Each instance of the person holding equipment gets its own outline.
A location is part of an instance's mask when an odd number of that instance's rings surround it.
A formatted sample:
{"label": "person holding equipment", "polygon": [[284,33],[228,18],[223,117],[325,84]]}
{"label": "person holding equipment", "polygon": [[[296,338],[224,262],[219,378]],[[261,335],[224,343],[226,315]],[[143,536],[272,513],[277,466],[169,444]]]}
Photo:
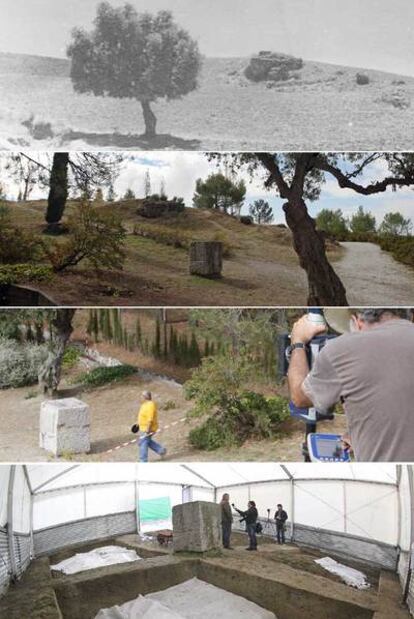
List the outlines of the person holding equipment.
{"label": "person holding equipment", "polygon": [[292,329],[288,375],[288,381],[291,400],[294,406],[300,408],[314,408],[321,413],[329,412],[338,402],[342,402],[347,419],[349,436],[341,437],[345,444],[353,448],[355,460],[366,462],[410,462],[414,460],[414,427],[413,420],[414,382],[413,378],[414,356],[414,325],[410,322],[408,310],[397,308],[330,308],[322,310],[326,321],[341,336],[328,340],[316,358],[312,368],[309,364],[308,350],[314,338],[326,332],[327,327],[322,323],[311,322],[306,314],[296,322]]}
{"label": "person holding equipment", "polygon": [[257,542],[256,531],[258,516],[258,511],[256,505],[254,501],[248,501],[248,509],[244,511],[237,509],[233,503],[232,506],[238,514],[242,516],[240,522],[246,522],[246,531],[248,535],[249,539],[249,547],[245,550],[252,551],[257,551]]}
{"label": "person holding equipment", "polygon": [[276,523],[277,539],[278,544],[285,544],[285,536],[286,522],[288,518],[288,514],[283,508],[283,504],[277,504],[277,510],[275,513],[274,518]]}

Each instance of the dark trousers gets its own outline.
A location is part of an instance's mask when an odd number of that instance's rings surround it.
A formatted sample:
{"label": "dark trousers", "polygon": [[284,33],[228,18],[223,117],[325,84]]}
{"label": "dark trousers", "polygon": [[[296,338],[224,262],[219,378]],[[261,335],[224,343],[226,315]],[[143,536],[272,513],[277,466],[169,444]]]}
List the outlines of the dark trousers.
{"label": "dark trousers", "polygon": [[285,542],[285,526],[286,525],[277,523],[276,527],[277,529],[277,540],[279,544],[284,544]]}
{"label": "dark trousers", "polygon": [[246,529],[249,539],[249,547],[253,549],[257,548],[256,527],[256,523],[252,523],[254,524],[248,524],[246,525]]}
{"label": "dark trousers", "polygon": [[229,548],[230,546],[231,533],[232,529],[232,525],[229,521],[229,523],[223,522],[222,525],[222,539],[223,547],[225,548]]}

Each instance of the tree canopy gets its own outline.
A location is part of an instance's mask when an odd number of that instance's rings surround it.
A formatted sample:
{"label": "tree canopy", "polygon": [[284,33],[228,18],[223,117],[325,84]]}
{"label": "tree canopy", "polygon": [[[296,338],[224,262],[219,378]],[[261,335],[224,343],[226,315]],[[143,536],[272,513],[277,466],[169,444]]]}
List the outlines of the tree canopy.
{"label": "tree canopy", "polygon": [[274,218],[273,210],[269,203],[263,199],[258,199],[253,202],[249,207],[249,212],[252,217],[256,223],[261,224],[267,224],[272,222]]}
{"label": "tree canopy", "polygon": [[154,15],[147,13],[138,13],[132,5],[127,3],[120,7],[113,7],[107,2],[101,2],[98,6],[93,28],[90,32],[80,29],[74,29],[67,53],[71,61],[71,78],[75,90],[80,93],[92,93],[97,96],[109,96],[117,98],[134,98],[142,103],[147,135],[155,135],[155,118],[148,105],[159,98],[176,99],[188,94],[197,87],[197,78],[201,64],[201,58],[197,44],[186,31],[177,25],[170,11],[161,11]]}
{"label": "tree canopy", "polygon": [[203,208],[216,209],[232,215],[239,214],[246,194],[246,187],[243,180],[237,181],[232,180],[221,173],[210,174],[205,180],[199,179],[196,182],[196,190],[193,199],[194,206],[198,208]]}

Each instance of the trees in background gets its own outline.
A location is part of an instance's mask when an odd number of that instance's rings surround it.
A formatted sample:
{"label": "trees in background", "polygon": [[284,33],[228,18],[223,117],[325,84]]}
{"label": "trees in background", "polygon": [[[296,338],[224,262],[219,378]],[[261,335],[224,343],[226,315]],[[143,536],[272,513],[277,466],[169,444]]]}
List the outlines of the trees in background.
{"label": "trees in background", "polygon": [[322,209],[318,214],[316,218],[317,229],[322,231],[331,236],[342,241],[348,235],[348,229],[347,222],[340,208],[334,211],[327,209]]}
{"label": "trees in background", "polygon": [[350,219],[349,224],[350,229],[353,234],[362,236],[366,235],[375,234],[376,230],[376,217],[369,212],[365,211],[363,207],[359,206],[356,213],[352,215]]}
{"label": "trees in background", "polygon": [[151,194],[151,178],[149,169],[147,169],[144,176],[144,195],[147,199]]}
{"label": "trees in background", "polygon": [[125,200],[129,200],[137,198],[134,192],[131,188],[128,188],[125,193],[123,199]]}
{"label": "trees in background", "polygon": [[[313,306],[338,305],[344,306],[348,304],[344,285],[327,258],[324,236],[317,228],[315,220],[310,216],[306,202],[315,201],[319,198],[326,177],[332,177],[340,188],[351,190],[360,195],[372,195],[384,192],[389,188],[395,189],[414,185],[414,153],[328,153],[324,152],[302,153],[274,153],[258,152],[253,153],[209,154],[208,158],[230,161],[234,172],[244,166],[252,175],[258,175],[261,180],[265,174],[264,187],[268,190],[273,189],[279,197],[284,200],[283,209],[285,213],[286,222],[292,233],[293,246],[299,258],[300,266],[306,271],[308,282],[308,303]],[[382,162],[385,171],[380,179],[366,182],[363,177],[364,173],[370,172],[370,165]]]}
{"label": "trees in background", "polygon": [[117,98],[133,98],[140,102],[145,124],[145,136],[150,139],[155,137],[157,119],[151,107],[152,102],[164,97],[168,100],[180,98],[197,88],[197,78],[201,64],[201,58],[196,41],[183,29],[176,24],[171,13],[167,11],[161,11],[154,15],[147,13],[138,13],[130,3],[114,8],[107,2],[102,2],[98,6],[93,28],[90,32],[80,29],[74,29],[67,53],[71,61],[71,70],[70,74],[74,88],[78,93],[92,93],[97,96],[109,96]]}
{"label": "trees in background", "polygon": [[246,186],[243,180],[235,181],[221,173],[213,173],[204,180],[200,179],[196,180],[196,189],[193,198],[193,203],[196,208],[216,209],[222,212],[232,215],[239,215],[246,195]]}
{"label": "trees in background", "polygon": [[411,219],[405,217],[399,212],[390,212],[386,213],[381,224],[379,228],[379,234],[386,236],[408,236],[412,233],[413,225]]}
{"label": "trees in background", "polygon": [[249,212],[251,216],[257,224],[268,224],[272,222],[274,218],[273,210],[269,203],[263,199],[258,199],[253,202],[249,207]]}
{"label": "trees in background", "polygon": [[53,234],[61,232],[61,221],[64,214],[69,192],[75,193],[79,192],[83,199],[91,199],[96,189],[113,185],[119,173],[124,156],[120,153],[92,152],[54,152],[51,162],[48,157],[42,157],[33,153],[20,152],[12,155],[6,155],[6,168],[11,169],[15,179],[24,182],[28,164],[38,172],[32,172],[39,187],[49,187],[47,208],[45,216],[47,227],[45,231]]}

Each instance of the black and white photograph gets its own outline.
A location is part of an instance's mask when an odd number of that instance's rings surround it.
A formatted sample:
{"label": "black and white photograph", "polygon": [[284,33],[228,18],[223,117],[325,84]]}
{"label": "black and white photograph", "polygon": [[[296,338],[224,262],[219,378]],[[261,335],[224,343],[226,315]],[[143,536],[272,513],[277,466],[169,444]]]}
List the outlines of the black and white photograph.
{"label": "black and white photograph", "polygon": [[105,0],[0,0],[0,147],[9,150],[20,148],[61,150],[119,149],[252,150],[372,149],[405,150],[413,146],[414,47],[413,42],[414,6],[412,0],[363,0],[225,0]]}

